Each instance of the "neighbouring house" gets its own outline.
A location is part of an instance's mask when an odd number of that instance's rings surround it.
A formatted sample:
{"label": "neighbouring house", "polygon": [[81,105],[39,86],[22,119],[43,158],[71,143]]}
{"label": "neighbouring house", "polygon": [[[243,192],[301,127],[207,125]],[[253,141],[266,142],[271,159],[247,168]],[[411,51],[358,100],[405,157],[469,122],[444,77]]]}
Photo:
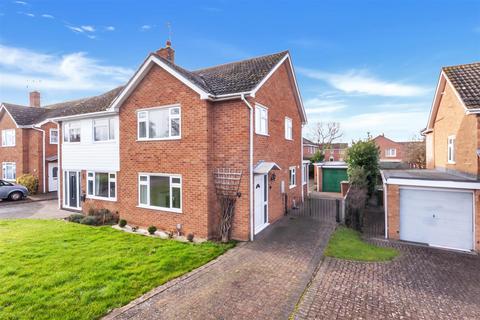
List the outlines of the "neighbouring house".
{"label": "neighbouring house", "polygon": [[348,165],[343,161],[323,161],[325,162],[314,163],[314,174],[315,190],[319,192],[330,192],[341,193],[341,181],[348,181],[348,176],[347,171]]}
{"label": "neighbouring house", "polygon": [[423,142],[415,141],[406,141],[398,142],[388,138],[383,134],[381,134],[373,139],[380,150],[380,161],[379,165],[381,169],[407,169],[415,167],[414,165],[408,162],[406,154],[408,146],[413,143],[417,143],[421,144]]}
{"label": "neighbouring house", "polygon": [[46,114],[50,111],[49,107],[41,107],[40,102],[40,92],[34,91],[29,94],[30,106],[24,106],[7,103],[1,103],[0,108],[0,126],[1,138],[0,151],[1,179],[9,181],[14,181],[24,174],[31,174],[37,177],[39,182],[38,191],[43,193],[56,191],[58,184],[58,163],[57,159],[58,149],[59,133],[57,125],[46,118]]}
{"label": "neighbouring house", "polygon": [[442,68],[426,128],[423,133],[426,137],[427,170],[382,170],[386,213],[385,225],[386,237],[436,246],[469,251],[473,250],[480,251],[480,123],[480,62]]}
{"label": "neighbouring house", "polygon": [[250,240],[269,225],[282,217],[287,209],[302,201],[307,189],[306,173],[309,164],[303,162],[302,127],[307,121],[290,56],[287,51],[189,72],[175,63],[175,52],[168,41],[166,46],[149,55],[126,85],[96,97],[61,103],[53,106],[49,119],[59,124],[61,139],[59,161],[61,170],[59,191],[62,207],[87,213],[92,209],[106,208],[116,212],[131,225],[146,227],[152,225],[167,231],[179,229],[185,233],[194,233],[197,237],[210,238],[217,236],[220,209],[214,182],[214,171],[221,168],[232,169],[242,172],[231,235],[236,240]]}
{"label": "neighbouring house", "polygon": [[317,143],[312,142],[312,141],[305,138],[303,138],[303,157],[305,160],[309,160],[318,150],[319,152],[319,147]]}
{"label": "neighbouring house", "polygon": [[324,161],[331,161],[329,162],[336,161],[340,161],[341,162],[345,160],[346,152],[348,148],[348,143],[331,143],[331,144],[324,147],[321,145],[319,146],[322,151],[323,149],[324,155]]}

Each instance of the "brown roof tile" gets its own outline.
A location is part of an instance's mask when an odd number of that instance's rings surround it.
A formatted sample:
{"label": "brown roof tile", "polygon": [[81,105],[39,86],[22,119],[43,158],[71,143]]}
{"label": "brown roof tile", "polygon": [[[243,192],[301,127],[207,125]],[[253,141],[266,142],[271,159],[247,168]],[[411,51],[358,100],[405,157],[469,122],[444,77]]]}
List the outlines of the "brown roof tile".
{"label": "brown roof tile", "polygon": [[442,68],[445,73],[457,92],[458,92],[466,107],[470,109],[476,108],[480,108],[480,62],[475,63],[467,64],[462,65],[452,66]]}

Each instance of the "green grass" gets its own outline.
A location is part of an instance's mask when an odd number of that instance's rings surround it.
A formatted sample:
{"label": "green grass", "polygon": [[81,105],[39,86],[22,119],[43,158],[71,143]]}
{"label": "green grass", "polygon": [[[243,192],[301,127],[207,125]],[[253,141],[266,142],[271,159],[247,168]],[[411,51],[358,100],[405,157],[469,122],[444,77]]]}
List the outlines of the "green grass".
{"label": "green grass", "polygon": [[345,227],[339,227],[332,236],[324,253],[326,256],[349,260],[374,262],[377,261],[388,261],[394,259],[398,254],[398,250],[391,248],[385,248],[366,243],[360,238],[360,234],[356,231]]}
{"label": "green grass", "polygon": [[20,220],[0,221],[0,319],[94,319],[106,314],[109,310],[123,305],[151,289],[200,266],[220,255],[234,245],[222,245],[208,242],[200,244],[182,243],[172,240],[165,240],[127,233],[115,230],[110,227],[92,227],[60,221]]}

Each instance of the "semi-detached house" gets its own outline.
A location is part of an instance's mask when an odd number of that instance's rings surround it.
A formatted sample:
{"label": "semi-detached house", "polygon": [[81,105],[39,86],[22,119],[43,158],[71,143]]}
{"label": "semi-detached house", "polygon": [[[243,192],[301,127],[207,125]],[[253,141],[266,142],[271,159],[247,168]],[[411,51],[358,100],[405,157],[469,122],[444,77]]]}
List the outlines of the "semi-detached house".
{"label": "semi-detached house", "polygon": [[132,226],[153,226],[170,231],[180,227],[183,232],[206,238],[216,237],[220,209],[214,186],[214,170],[222,167],[242,171],[232,231],[233,239],[248,240],[284,215],[285,210],[302,201],[306,191],[305,168],[302,162],[302,127],[307,121],[289,52],[283,52],[194,71],[189,71],[175,64],[173,49],[168,42],[165,47],[149,55],[126,85],[96,97],[58,104],[52,107],[48,119],[59,125],[61,139],[58,161],[61,170],[59,194],[61,207],[88,213],[90,209],[106,208],[116,212]]}

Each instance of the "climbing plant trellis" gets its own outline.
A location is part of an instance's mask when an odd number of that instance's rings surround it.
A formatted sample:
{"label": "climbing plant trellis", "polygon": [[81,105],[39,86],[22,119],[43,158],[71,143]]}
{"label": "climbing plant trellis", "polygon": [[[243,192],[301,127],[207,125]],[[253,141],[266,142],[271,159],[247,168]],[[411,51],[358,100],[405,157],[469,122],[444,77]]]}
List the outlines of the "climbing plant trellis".
{"label": "climbing plant trellis", "polygon": [[239,188],[242,175],[242,170],[226,168],[218,168],[214,170],[214,182],[217,196],[220,202],[221,209],[220,214],[219,233],[222,242],[227,242],[230,238],[230,233],[234,214],[236,201],[240,195]]}

